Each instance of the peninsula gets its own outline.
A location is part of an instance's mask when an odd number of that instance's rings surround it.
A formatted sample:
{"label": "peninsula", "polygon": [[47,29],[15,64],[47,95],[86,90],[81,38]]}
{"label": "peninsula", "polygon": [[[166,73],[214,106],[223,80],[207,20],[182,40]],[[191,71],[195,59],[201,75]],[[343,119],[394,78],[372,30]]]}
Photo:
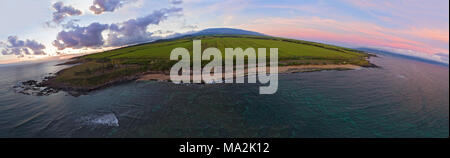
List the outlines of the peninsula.
{"label": "peninsula", "polygon": [[[341,70],[354,69],[360,67],[374,67],[374,65],[367,60],[372,55],[362,51],[336,46],[306,41],[274,37],[263,35],[233,34],[197,34],[165,40],[161,40],[149,43],[136,45],[75,58],[71,61],[63,64],[74,64],[74,66],[62,70],[52,77],[42,83],[49,87],[61,90],[88,92],[94,90],[103,88],[115,84],[135,80],[169,80],[168,76],[170,68],[177,62],[169,60],[170,52],[175,48],[182,47],[188,49],[192,54],[193,44],[193,40],[202,40],[202,51],[207,48],[213,47],[217,48],[223,52],[225,48],[278,48],[279,56],[279,73],[304,72],[324,70]],[[204,61],[201,65],[209,63]]]}

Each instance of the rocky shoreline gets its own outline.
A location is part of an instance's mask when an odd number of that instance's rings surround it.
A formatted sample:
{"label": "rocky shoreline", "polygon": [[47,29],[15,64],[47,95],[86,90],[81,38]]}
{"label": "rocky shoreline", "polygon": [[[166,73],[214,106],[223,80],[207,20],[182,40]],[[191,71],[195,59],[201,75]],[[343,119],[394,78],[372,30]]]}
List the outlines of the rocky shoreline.
{"label": "rocky shoreline", "polygon": [[42,82],[39,82],[35,80],[30,80],[18,83],[17,85],[13,86],[13,88],[15,91],[15,92],[27,95],[42,96],[48,96],[55,93],[57,93],[61,90],[54,88],[50,87],[44,83],[53,77],[51,76],[46,76]]}
{"label": "rocky shoreline", "polygon": [[142,75],[140,74],[135,74],[137,75],[123,77],[119,79],[113,80],[103,84],[97,86],[87,87],[76,87],[64,84],[61,84],[53,81],[53,79],[50,79],[46,81],[42,82],[42,84],[53,89],[58,89],[56,90],[64,91],[73,96],[77,97],[79,96],[88,94],[88,93],[93,91],[103,89],[112,86],[128,82],[136,80]]}

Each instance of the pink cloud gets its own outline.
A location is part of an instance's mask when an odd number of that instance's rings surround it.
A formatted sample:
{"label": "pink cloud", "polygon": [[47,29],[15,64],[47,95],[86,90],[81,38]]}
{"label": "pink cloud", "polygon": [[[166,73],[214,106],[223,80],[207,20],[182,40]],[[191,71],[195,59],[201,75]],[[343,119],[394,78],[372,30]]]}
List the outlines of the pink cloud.
{"label": "pink cloud", "polygon": [[256,31],[262,32],[270,35],[293,38],[326,41],[336,43],[344,43],[356,45],[367,46],[388,47],[415,51],[429,54],[442,53],[448,53],[449,33],[448,29],[417,28],[397,29],[387,28],[366,22],[344,21],[338,21],[331,19],[327,19],[315,17],[300,17],[296,18],[274,18],[258,19],[249,24],[245,24],[238,27],[247,28]]}
{"label": "pink cloud", "polygon": [[405,31],[404,33],[423,38],[425,38],[433,40],[440,41],[444,43],[449,43],[449,30],[432,29],[424,28],[420,29],[416,28],[412,28],[410,29]]}

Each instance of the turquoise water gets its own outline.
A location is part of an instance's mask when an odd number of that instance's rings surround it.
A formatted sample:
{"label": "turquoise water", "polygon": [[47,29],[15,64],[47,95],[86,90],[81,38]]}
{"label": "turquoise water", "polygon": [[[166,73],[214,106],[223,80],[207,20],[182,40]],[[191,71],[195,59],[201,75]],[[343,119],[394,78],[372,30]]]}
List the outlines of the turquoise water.
{"label": "turquoise water", "polygon": [[0,67],[0,137],[221,137],[280,137],[284,138],[375,137],[449,137],[449,68],[416,61],[387,56],[381,56],[370,60],[382,68],[365,68],[347,71],[327,71],[307,73],[285,74],[280,75],[279,88],[275,95],[259,95],[259,84],[178,85],[160,82],[132,82],[108,88],[78,97],[71,96],[64,92],[41,97],[23,95],[14,92],[13,86],[20,81],[43,78],[47,73],[54,73],[64,67],[53,66],[62,61]]}

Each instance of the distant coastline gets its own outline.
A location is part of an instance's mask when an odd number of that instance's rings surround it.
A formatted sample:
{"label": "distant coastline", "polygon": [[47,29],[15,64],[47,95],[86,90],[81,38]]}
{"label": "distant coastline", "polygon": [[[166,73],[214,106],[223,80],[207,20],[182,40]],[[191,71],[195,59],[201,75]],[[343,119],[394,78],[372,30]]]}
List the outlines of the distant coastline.
{"label": "distant coastline", "polygon": [[415,56],[411,55],[408,55],[397,53],[381,50],[369,48],[355,48],[358,50],[369,52],[377,54],[387,55],[404,58],[414,60],[428,63],[432,64],[437,65],[448,67],[449,67],[448,58],[447,59],[447,63],[446,63],[443,61],[433,60],[428,58]]}

